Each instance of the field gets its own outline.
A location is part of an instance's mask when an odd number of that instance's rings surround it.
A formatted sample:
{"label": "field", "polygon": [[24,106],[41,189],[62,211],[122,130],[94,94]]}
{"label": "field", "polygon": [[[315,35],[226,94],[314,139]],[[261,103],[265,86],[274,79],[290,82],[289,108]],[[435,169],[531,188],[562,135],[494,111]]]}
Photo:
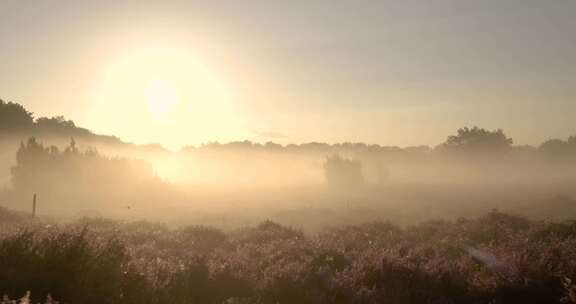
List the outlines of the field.
{"label": "field", "polygon": [[32,1],[0,0],[0,304],[576,304],[576,39],[576,0],[554,1],[530,0],[424,0],[196,1],[168,0]]}
{"label": "field", "polygon": [[494,211],[474,220],[432,221],[402,228],[383,222],[337,227],[310,234],[268,221],[255,226],[224,232],[211,227],[192,226],[173,229],[151,222],[123,222],[96,218],[58,224],[42,218],[32,219],[26,215],[3,209],[0,214],[2,233],[0,239],[0,292],[6,295],[3,303],[11,303],[6,299],[23,297],[30,290],[32,302],[42,302],[48,295],[64,303],[353,303],[576,303],[576,285],[570,280],[576,277],[576,223],[535,221]]}

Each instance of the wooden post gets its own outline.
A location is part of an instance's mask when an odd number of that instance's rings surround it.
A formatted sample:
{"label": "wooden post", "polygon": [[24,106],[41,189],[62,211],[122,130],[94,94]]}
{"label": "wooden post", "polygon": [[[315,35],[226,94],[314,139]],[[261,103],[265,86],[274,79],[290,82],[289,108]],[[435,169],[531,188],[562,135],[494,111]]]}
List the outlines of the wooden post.
{"label": "wooden post", "polygon": [[37,195],[36,192],[33,196],[33,200],[32,213],[32,217],[35,217],[36,216],[37,200]]}

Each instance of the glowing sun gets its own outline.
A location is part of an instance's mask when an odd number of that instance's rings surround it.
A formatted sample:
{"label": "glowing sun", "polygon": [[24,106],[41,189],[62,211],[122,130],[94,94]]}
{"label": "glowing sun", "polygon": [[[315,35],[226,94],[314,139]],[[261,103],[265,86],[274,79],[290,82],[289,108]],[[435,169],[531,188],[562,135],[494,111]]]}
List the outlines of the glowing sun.
{"label": "glowing sun", "polygon": [[126,49],[118,58],[102,68],[99,80],[94,87],[93,101],[89,113],[94,125],[100,125],[99,130],[115,134],[136,143],[158,142],[166,146],[175,148],[196,142],[225,141],[247,137],[246,124],[239,107],[241,99],[237,89],[228,79],[226,69],[219,69],[203,56],[192,49],[186,48],[154,47]]}
{"label": "glowing sun", "polygon": [[179,101],[178,90],[169,81],[161,80],[153,80],[144,88],[144,97],[148,105],[149,110],[152,112],[157,119],[163,122],[170,122],[170,115],[175,109]]}

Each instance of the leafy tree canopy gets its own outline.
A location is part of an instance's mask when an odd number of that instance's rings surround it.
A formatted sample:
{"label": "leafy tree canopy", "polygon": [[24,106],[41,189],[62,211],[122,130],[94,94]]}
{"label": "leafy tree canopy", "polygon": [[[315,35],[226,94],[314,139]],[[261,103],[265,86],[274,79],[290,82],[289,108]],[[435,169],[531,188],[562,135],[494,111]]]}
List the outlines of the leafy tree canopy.
{"label": "leafy tree canopy", "polygon": [[466,127],[458,130],[456,135],[452,135],[448,137],[447,141],[440,145],[441,150],[452,151],[479,152],[502,151],[511,148],[513,141],[512,139],[507,137],[501,129],[499,129],[492,131],[477,127],[470,128]]}
{"label": "leafy tree canopy", "polygon": [[37,136],[45,135],[52,136],[84,138],[92,138],[111,143],[121,143],[117,137],[97,135],[87,129],[79,127],[71,120],[67,120],[64,116],[44,117],[35,118],[32,112],[27,111],[25,107],[18,103],[5,101],[0,98],[0,136],[16,135],[20,137]]}
{"label": "leafy tree canopy", "polygon": [[26,131],[31,129],[34,125],[34,121],[33,114],[29,112],[21,105],[17,103],[10,102],[6,102],[0,98],[0,132],[7,131]]}

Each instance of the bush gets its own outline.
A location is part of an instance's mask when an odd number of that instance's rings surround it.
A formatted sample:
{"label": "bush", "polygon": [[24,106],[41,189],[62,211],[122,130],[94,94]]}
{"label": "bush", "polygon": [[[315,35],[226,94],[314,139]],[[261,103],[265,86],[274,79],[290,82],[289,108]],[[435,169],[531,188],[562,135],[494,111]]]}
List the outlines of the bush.
{"label": "bush", "polygon": [[42,301],[48,294],[71,303],[300,303],[556,303],[574,301],[574,288],[571,279],[576,277],[576,236],[571,222],[561,223],[535,222],[493,211],[480,219],[430,222],[403,229],[387,223],[373,223],[335,228],[313,236],[306,236],[302,232],[268,221],[257,226],[226,234],[214,228],[194,226],[171,230],[163,225],[145,222],[122,223],[101,219],[86,219],[67,225],[47,224],[29,220],[19,223],[18,228],[0,235],[0,293],[19,298],[31,290],[30,299],[35,302]]}

